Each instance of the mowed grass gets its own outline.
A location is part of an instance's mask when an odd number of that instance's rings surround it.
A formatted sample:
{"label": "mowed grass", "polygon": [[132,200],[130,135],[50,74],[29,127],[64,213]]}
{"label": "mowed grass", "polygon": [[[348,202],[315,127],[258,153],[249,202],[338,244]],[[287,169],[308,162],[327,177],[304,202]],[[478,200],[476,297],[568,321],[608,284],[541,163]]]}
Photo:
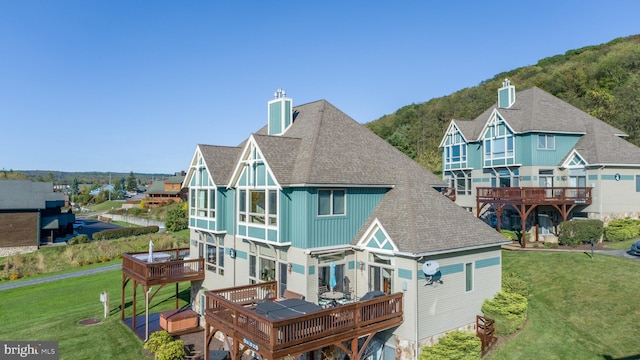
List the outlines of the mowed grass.
{"label": "mowed grass", "polygon": [[593,261],[587,253],[577,252],[572,253],[521,251],[513,252],[503,251],[503,271],[514,272],[520,275],[530,286],[528,319],[523,329],[503,342],[500,347],[486,357],[491,360],[514,359],[640,359],[640,343],[637,338],[640,333],[640,308],[638,304],[640,296],[640,261],[596,253]]}
{"label": "mowed grass", "polygon": [[[640,261],[599,254],[592,261],[586,253],[503,251],[503,271],[517,272],[530,286],[528,321],[522,330],[504,341],[486,357],[491,360],[516,359],[600,359],[640,358],[640,343],[636,340],[640,330],[640,310],[637,305],[640,294]],[[0,340],[34,340],[59,342],[60,359],[146,359],[141,342],[119,319],[121,272],[119,270],[9,290],[0,291]],[[151,302],[151,313],[175,308],[175,286],[165,286]],[[83,326],[77,323],[86,318],[102,318],[103,308],[98,295],[105,290],[110,292],[110,316],[97,325]],[[189,283],[181,283],[180,288],[180,306],[187,304]],[[144,294],[138,287],[138,314],[144,314]],[[131,316],[131,284],[127,288],[127,317]]]}
{"label": "mowed grass", "polygon": [[[146,359],[143,350],[143,342],[125,325],[120,320],[121,284],[122,277],[120,269],[102,273],[0,291],[0,321],[0,340],[33,341],[59,341],[59,359]],[[161,289],[150,304],[150,312],[158,312],[175,308],[175,286],[169,285]],[[108,290],[110,298],[110,313],[107,319],[103,318],[103,305],[100,301],[100,293]],[[188,303],[190,283],[180,283],[179,305],[183,306]],[[131,317],[132,285],[128,283],[125,301],[126,310],[125,317]],[[142,288],[138,287],[137,314],[144,314],[144,296]],[[102,321],[94,325],[79,325],[80,320],[97,317]]]}

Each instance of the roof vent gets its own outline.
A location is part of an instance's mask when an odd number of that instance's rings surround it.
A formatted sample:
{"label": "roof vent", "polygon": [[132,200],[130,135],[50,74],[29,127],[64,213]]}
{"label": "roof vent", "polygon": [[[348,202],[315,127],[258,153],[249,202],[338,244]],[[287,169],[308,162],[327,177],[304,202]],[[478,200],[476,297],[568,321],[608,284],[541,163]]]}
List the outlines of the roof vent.
{"label": "roof vent", "polygon": [[293,121],[292,104],[292,99],[286,97],[286,91],[280,88],[274,93],[274,100],[269,101],[268,106],[268,135],[281,135],[289,128]]}
{"label": "roof vent", "polygon": [[507,79],[505,79],[501,87],[498,91],[498,108],[510,108],[515,102],[515,87],[511,85],[510,81]]}

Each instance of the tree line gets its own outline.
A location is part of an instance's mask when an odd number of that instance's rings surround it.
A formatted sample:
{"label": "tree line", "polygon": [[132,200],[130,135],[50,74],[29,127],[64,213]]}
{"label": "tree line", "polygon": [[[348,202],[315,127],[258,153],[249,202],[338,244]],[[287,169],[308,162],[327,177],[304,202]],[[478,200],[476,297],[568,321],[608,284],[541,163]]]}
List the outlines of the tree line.
{"label": "tree line", "polygon": [[372,131],[434,173],[440,174],[442,155],[438,146],[451,119],[472,120],[497,102],[497,91],[505,78],[510,79],[517,91],[536,86],[601,120],[625,132],[628,136],[627,140],[640,147],[640,34],[627,37],[616,39],[607,43],[568,51],[564,54],[541,59],[536,64],[501,73],[473,87],[463,89],[447,96],[432,99],[423,103],[408,105],[365,125]]}

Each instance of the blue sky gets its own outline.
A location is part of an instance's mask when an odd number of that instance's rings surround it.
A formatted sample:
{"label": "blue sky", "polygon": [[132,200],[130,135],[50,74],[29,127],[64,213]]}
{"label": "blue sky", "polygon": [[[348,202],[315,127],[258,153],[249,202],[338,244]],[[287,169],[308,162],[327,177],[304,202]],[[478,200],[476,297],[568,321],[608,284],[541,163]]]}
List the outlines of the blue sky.
{"label": "blue sky", "polygon": [[640,33],[640,1],[620,1],[478,1],[130,1],[0,0],[0,169],[164,173],[186,170],[198,144],[235,145],[266,124],[267,104],[276,89],[283,87],[296,106],[324,98],[361,123],[369,122],[409,104],[427,101],[477,84],[502,72],[537,63],[538,59]]}

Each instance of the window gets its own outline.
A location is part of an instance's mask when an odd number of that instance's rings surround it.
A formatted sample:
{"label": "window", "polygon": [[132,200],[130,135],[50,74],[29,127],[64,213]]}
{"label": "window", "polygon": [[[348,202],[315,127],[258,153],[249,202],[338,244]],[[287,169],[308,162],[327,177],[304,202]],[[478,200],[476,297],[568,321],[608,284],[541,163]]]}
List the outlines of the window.
{"label": "window", "polygon": [[457,171],[451,173],[451,177],[450,186],[456,189],[456,194],[461,195],[471,195],[472,190],[471,173],[470,171]]}
{"label": "window", "polygon": [[382,291],[387,294],[391,294],[393,290],[393,284],[394,268],[390,257],[379,254],[370,253],[370,263],[368,267],[369,277],[369,282],[368,287],[369,291]]}
{"label": "window", "polygon": [[273,226],[277,226],[277,190],[239,190],[239,222],[249,222],[255,224],[265,225],[268,218],[268,225]]}
{"label": "window", "polygon": [[205,261],[208,271],[211,271],[220,275],[224,275],[224,240],[222,237],[218,237],[207,234],[206,237],[206,256]]}
{"label": "window", "polygon": [[539,186],[542,187],[553,187],[553,170],[539,170]]}
{"label": "window", "polygon": [[210,179],[207,171],[201,158],[200,158],[190,183],[189,196],[189,215],[193,216],[215,218],[215,186]]}
{"label": "window", "polygon": [[335,215],[345,215],[345,190],[331,189],[333,190],[318,190],[318,215],[322,216]]}
{"label": "window", "polygon": [[469,292],[473,290],[473,264],[471,263],[466,263],[465,266],[465,288],[466,292]]}
{"label": "window", "polygon": [[551,150],[555,149],[555,136],[553,135],[543,134],[539,134],[538,137],[538,149],[545,150]]}
{"label": "window", "polygon": [[254,243],[250,243],[249,270],[249,277],[250,283],[254,284],[263,281],[272,281],[276,280],[276,263],[275,258],[276,254],[275,250],[266,246]]}
{"label": "window", "polygon": [[635,185],[636,183],[635,189],[636,187],[636,192],[640,192],[640,175],[636,175],[635,180]]}
{"label": "window", "polygon": [[514,138],[513,132],[508,127],[504,121],[497,115],[496,115],[487,128],[484,134],[483,146],[484,150],[484,166],[506,165],[515,163]]}
{"label": "window", "polygon": [[445,140],[444,153],[445,154],[444,163],[445,169],[453,169],[466,167],[467,155],[467,144],[457,128],[453,128],[447,136]]}

